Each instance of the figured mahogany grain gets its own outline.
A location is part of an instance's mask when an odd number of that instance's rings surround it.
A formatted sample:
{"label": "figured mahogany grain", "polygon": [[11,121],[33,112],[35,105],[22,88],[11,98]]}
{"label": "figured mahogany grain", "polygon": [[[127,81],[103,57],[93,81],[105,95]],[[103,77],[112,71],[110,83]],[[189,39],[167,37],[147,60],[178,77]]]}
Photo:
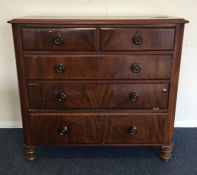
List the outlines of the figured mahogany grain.
{"label": "figured mahogany grain", "polygon": [[[78,51],[76,50],[83,51],[94,51],[96,48],[96,29],[94,28],[23,28],[22,31],[23,49],[27,51],[36,50],[40,51],[51,50],[59,50]],[[64,40],[62,44],[58,45],[56,45],[54,41],[57,36],[59,32]]]}
{"label": "figured mahogany grain", "polygon": [[[163,89],[169,90],[169,84],[30,84],[28,85],[29,101],[29,108],[34,109],[82,109],[86,108],[88,109],[101,108],[108,109],[112,108],[117,109],[122,109],[126,108],[133,109],[152,109],[153,107],[157,107],[163,109],[167,108],[168,100],[168,92],[163,92]],[[130,99],[130,93],[139,93],[139,100],[136,102],[132,102]],[[60,102],[57,100],[57,96],[59,93],[63,93],[68,97],[64,102]]]}
{"label": "figured mahogany grain", "polygon": [[[101,50],[106,51],[117,51],[136,50],[172,50],[174,47],[174,39],[175,29],[173,28],[101,28],[101,33],[100,40],[101,40],[100,44]],[[136,34],[137,33],[138,33],[142,39],[142,44],[138,45],[134,44],[133,42],[133,38]]]}
{"label": "figured mahogany grain", "polygon": [[[35,145],[40,144],[47,144],[51,145],[56,144],[100,144],[149,144],[164,143],[164,130],[166,123],[166,115],[106,115],[102,116],[98,115],[82,115],[84,116],[76,115],[72,116],[68,115],[51,115],[51,114],[47,116],[45,115],[30,115],[31,121],[31,125],[32,141]],[[58,128],[67,126],[68,128],[67,133],[63,135],[59,135]],[[137,129],[137,134],[132,135],[128,132],[128,128],[135,125]]]}
{"label": "figured mahogany grain", "polygon": [[[165,115],[150,115],[146,116],[140,115],[141,116],[135,115],[125,115],[119,116],[113,115],[115,116],[104,116],[103,127],[103,132],[102,139],[103,143],[110,144],[126,143],[129,144],[136,143],[134,144],[153,143],[163,143],[164,141],[164,133],[165,135],[164,129],[166,125],[166,120],[167,116]],[[136,133],[132,135],[129,132],[128,128],[132,126],[135,126],[137,129]]]}
{"label": "figured mahogany grain", "polygon": [[[164,160],[169,160],[172,150],[174,121],[175,117],[176,102],[183,36],[184,26],[188,21],[181,18],[159,17],[100,17],[85,18],[71,17],[55,18],[34,17],[30,18],[22,18],[9,21],[12,24],[17,68],[23,125],[25,151],[25,156],[27,160],[34,160],[36,157],[35,146],[45,145],[64,146],[83,146],[87,145],[96,146],[161,146],[161,158]],[[131,65],[135,63],[140,66],[140,70],[137,74],[131,71]],[[59,64],[63,64],[65,69],[62,73],[57,73],[56,68]],[[60,135],[60,128],[68,126],[68,132],[64,135]],[[60,93],[64,93],[65,101],[56,96]],[[134,102],[136,98],[131,98],[131,93],[136,95],[137,92],[139,99]],[[59,35],[61,43],[58,44]]]}
{"label": "figured mahogany grain", "polygon": [[[170,79],[171,69],[172,55],[113,55],[81,56],[76,56],[78,55],[70,56],[52,56],[48,55],[44,56],[40,55],[33,56],[24,56],[25,63],[25,67],[26,75],[27,79],[60,79],[161,79]],[[139,65],[141,69],[138,73],[133,72],[131,68],[133,64]],[[58,65],[64,65],[64,70],[61,74],[57,70]]]}
{"label": "figured mahogany grain", "polygon": [[[85,115],[87,116],[80,117],[80,115],[76,116],[53,115],[43,116],[33,116],[32,114],[31,119],[31,127],[32,143],[35,144],[63,144],[67,143],[72,144],[87,144],[89,143],[94,144],[98,143],[99,132],[101,128],[97,120],[97,116],[91,116]],[[64,135],[60,135],[59,131],[58,133],[58,128],[65,127],[65,125],[68,129],[68,130]]]}

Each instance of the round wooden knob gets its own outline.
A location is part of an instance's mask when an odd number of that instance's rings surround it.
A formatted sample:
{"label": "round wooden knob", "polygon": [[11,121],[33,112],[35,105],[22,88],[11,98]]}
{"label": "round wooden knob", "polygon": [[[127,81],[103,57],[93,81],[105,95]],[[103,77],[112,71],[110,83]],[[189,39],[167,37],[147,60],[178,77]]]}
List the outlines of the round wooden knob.
{"label": "round wooden knob", "polygon": [[58,33],[54,40],[55,45],[61,45],[64,41],[64,39],[62,35],[60,34],[62,33]]}
{"label": "round wooden knob", "polygon": [[168,89],[167,88],[163,88],[162,91],[163,93],[167,93],[168,91]]}
{"label": "round wooden knob", "polygon": [[68,127],[66,126],[62,126],[64,127],[59,127],[58,129],[58,133],[61,135],[65,135],[68,131]]}
{"label": "round wooden knob", "polygon": [[143,41],[142,36],[141,38],[140,33],[137,32],[132,39],[132,40],[135,45],[141,45]]}
{"label": "round wooden knob", "polygon": [[135,92],[134,92],[130,94],[129,97],[130,101],[135,102],[137,102],[139,99],[139,94]]}
{"label": "round wooden knob", "polygon": [[129,126],[128,129],[128,133],[132,135],[138,134],[137,133],[137,127],[135,126]]}
{"label": "round wooden knob", "polygon": [[130,70],[134,73],[139,73],[141,70],[141,66],[140,68],[139,64],[135,63],[131,65]]}
{"label": "round wooden knob", "polygon": [[65,70],[65,68],[63,64],[58,65],[56,67],[56,71],[59,73],[63,73]]}
{"label": "round wooden knob", "polygon": [[57,99],[59,102],[63,102],[67,100],[68,96],[63,92],[57,94]]}

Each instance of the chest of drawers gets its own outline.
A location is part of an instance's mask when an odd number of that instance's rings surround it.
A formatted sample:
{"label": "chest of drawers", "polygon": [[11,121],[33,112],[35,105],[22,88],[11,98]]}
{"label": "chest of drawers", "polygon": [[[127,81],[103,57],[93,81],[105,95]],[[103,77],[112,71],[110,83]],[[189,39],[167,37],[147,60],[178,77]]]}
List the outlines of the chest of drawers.
{"label": "chest of drawers", "polygon": [[22,116],[24,136],[24,152],[27,160],[34,160],[36,156],[36,147],[42,145],[53,146],[157,146],[161,148],[160,157],[164,160],[169,160],[173,146],[173,132],[177,90],[184,25],[187,21],[180,18],[143,18],[121,17],[113,18],[106,17],[90,19],[84,18],[44,18],[26,17],[9,21],[12,25],[16,57]]}

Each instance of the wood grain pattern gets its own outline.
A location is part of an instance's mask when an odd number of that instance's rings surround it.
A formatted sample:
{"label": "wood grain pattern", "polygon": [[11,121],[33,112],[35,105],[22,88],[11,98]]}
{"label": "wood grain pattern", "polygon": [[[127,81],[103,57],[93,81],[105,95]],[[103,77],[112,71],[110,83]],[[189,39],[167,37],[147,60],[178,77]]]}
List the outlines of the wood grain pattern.
{"label": "wood grain pattern", "polygon": [[28,106],[27,89],[25,77],[24,62],[23,55],[22,50],[23,52],[22,45],[21,34],[21,30],[20,25],[12,25],[13,37],[15,50],[16,64],[17,70],[18,82],[20,98],[20,104],[22,117],[23,129],[24,140],[24,144],[31,146],[34,146],[30,144],[32,143],[31,142],[30,125],[29,118],[27,117],[28,115],[28,110],[27,112]]}
{"label": "wood grain pattern", "polygon": [[[103,130],[103,134],[102,138],[103,143],[110,144],[126,143],[129,144],[136,143],[134,144],[153,143],[163,143],[164,141],[164,129],[166,125],[166,120],[167,116],[163,115],[161,116],[157,115],[153,116],[142,116],[144,115],[138,116],[137,115],[131,116],[126,115],[121,116],[117,116],[113,115],[115,116],[106,116],[102,118],[104,118],[103,125],[104,123]],[[132,135],[128,130],[130,126],[135,126],[137,130],[135,134]]]}
{"label": "wood grain pattern", "polygon": [[[48,55],[44,56],[40,55],[40,56],[35,55],[35,56],[24,56],[25,63],[25,67],[26,75],[27,79],[73,79],[131,79],[170,79],[171,69],[172,55],[113,55],[81,56],[76,55],[72,56],[50,56]],[[137,73],[132,71],[132,65],[137,64],[140,68],[140,72]],[[57,66],[63,65],[64,69],[62,73],[57,71]]]}
{"label": "wood grain pattern", "polygon": [[176,26],[175,46],[175,47],[172,64],[171,79],[171,85],[169,99],[168,110],[169,108],[168,125],[168,131],[166,135],[166,145],[172,145],[173,143],[173,139],[174,123],[175,119],[176,103],[178,86],[179,76],[180,65],[181,61],[182,45],[183,40],[184,26],[183,24],[180,24]]}
{"label": "wood grain pattern", "polygon": [[169,160],[172,151],[173,133],[179,73],[184,26],[188,21],[181,18],[160,17],[154,18],[134,17],[102,17],[84,18],[70,17],[57,19],[40,17],[28,18],[9,20],[13,27],[13,31],[21,106],[24,137],[24,152],[27,160],[32,160],[36,158],[35,146],[45,145],[60,146],[154,146],[161,146],[160,157],[164,160]]}
{"label": "wood grain pattern", "polygon": [[[175,29],[173,28],[101,28],[101,40],[100,44],[101,50],[106,51],[111,51],[136,50],[172,50],[174,47],[174,39]],[[142,44],[138,45],[134,44],[132,40],[133,40],[133,37],[138,33],[142,39]]]}
{"label": "wood grain pattern", "polygon": [[[32,140],[34,144],[47,144],[51,145],[56,144],[100,144],[133,144],[145,144],[163,143],[164,130],[163,129],[165,125],[166,117],[165,115],[139,115],[119,115],[109,116],[111,115],[99,116],[95,115],[89,116],[85,115],[81,116],[77,115],[72,116],[66,115],[49,115],[48,116],[38,115],[31,115]],[[131,135],[128,131],[128,127],[131,125],[136,125],[137,129],[137,133],[135,135]],[[60,135],[57,129],[66,126],[68,127],[68,131],[64,135]]]}
{"label": "wood grain pattern", "polygon": [[[47,116],[31,116],[31,128],[32,140],[33,144],[66,144],[64,143],[73,144],[86,144],[90,143],[94,144],[98,143],[99,131],[102,130],[100,126],[99,125],[97,116],[82,116],[84,117],[76,116],[63,116],[49,115]],[[59,134],[58,129],[65,126],[68,127],[68,131],[63,135]]]}
{"label": "wood grain pattern", "polygon": [[[134,109],[151,109],[154,107],[158,107],[162,109],[167,108],[168,100],[168,92],[164,92],[163,91],[164,88],[168,91],[168,84],[62,84],[64,85],[58,84],[33,84],[28,86],[29,98],[29,107],[32,109],[81,109],[85,108],[89,109],[100,108],[108,109],[112,108],[117,109],[123,108]],[[130,99],[130,93],[139,93],[139,100],[136,102],[132,102]],[[68,98],[63,102],[57,101],[57,95],[60,93],[64,93]]]}
{"label": "wood grain pattern", "polygon": [[132,25],[139,24],[146,25],[151,24],[157,25],[164,24],[166,25],[180,23],[188,23],[189,21],[182,18],[171,17],[167,16],[91,16],[42,16],[25,16],[27,17],[19,18],[8,21],[9,23],[18,24],[37,24],[35,25],[44,24],[50,25],[69,24],[80,25],[84,24],[88,25],[97,24],[101,25],[105,24],[122,25],[128,24]]}
{"label": "wood grain pattern", "polygon": [[[26,50],[65,50],[74,51],[81,50],[92,51],[96,49],[96,44],[95,46],[96,40],[96,29],[94,28],[24,28],[22,29],[23,49]],[[59,32],[63,39],[63,43],[59,45],[55,44],[55,40]]]}

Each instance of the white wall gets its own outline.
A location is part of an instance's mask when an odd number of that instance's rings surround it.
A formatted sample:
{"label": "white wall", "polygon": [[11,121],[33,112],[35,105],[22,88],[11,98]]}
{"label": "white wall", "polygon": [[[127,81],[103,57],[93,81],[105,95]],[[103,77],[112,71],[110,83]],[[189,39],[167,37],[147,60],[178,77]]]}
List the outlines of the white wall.
{"label": "white wall", "polygon": [[17,82],[17,78],[15,64],[14,52],[11,29],[11,25],[7,24],[7,20],[18,17],[32,15],[53,15],[57,16],[60,15],[64,16],[68,15],[75,16],[97,16],[106,15],[119,16],[117,15],[125,16],[132,15],[136,16],[138,15],[142,16],[147,15],[164,15],[182,17],[187,19],[191,22],[186,25],[183,50],[179,86],[176,117],[176,126],[197,126],[197,60],[196,56],[197,48],[197,14],[196,10],[197,4],[197,0],[142,0],[138,1],[130,0],[58,0],[1,0],[0,3],[0,127],[8,124],[9,125],[20,124],[21,118]]}

